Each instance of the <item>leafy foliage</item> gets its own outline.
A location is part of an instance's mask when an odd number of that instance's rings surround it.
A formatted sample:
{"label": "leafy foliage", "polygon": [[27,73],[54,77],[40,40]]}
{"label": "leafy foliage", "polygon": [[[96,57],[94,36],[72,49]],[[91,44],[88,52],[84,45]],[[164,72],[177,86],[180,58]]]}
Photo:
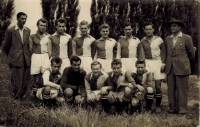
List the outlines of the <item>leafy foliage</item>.
{"label": "leafy foliage", "polygon": [[0,3],[0,30],[1,28],[0,32],[0,36],[1,34],[0,39],[0,46],[3,40],[4,40],[5,34],[6,31],[8,27],[11,23],[12,17],[14,13],[14,0],[1,0]]}
{"label": "leafy foliage", "polygon": [[103,23],[108,23],[111,27],[109,36],[114,39],[118,40],[120,36],[124,34],[123,29],[123,25],[126,21],[130,21],[133,26],[133,34],[141,40],[145,35],[142,26],[145,21],[149,21],[153,23],[155,27],[155,34],[161,36],[163,39],[171,33],[167,24],[172,17],[182,20],[186,24],[182,31],[187,34],[191,35],[193,39],[194,46],[197,47],[198,42],[197,19],[197,7],[198,1],[192,0],[108,0],[97,0],[93,0],[91,7],[91,16],[92,20],[90,28],[90,34],[96,38],[96,39],[100,38],[98,27]]}
{"label": "leafy foliage", "polygon": [[48,29],[47,31],[51,34],[52,34],[56,31],[55,26],[55,21],[61,17],[66,19],[67,20],[66,25],[66,33],[70,34],[73,38],[76,34],[76,30],[78,25],[77,24],[78,16],[80,11],[79,4],[79,0],[42,0],[41,4],[42,6],[43,13],[43,17],[47,19],[49,21],[48,25]]}

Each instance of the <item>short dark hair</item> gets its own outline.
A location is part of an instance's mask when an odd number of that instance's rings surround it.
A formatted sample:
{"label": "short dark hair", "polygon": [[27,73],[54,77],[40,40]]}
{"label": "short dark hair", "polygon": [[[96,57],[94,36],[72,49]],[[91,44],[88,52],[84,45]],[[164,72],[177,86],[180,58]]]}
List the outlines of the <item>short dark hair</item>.
{"label": "short dark hair", "polygon": [[122,67],[122,63],[120,59],[114,59],[111,63],[111,68],[113,65],[117,65],[120,64]]}
{"label": "short dark hair", "polygon": [[19,12],[17,15],[17,19],[20,18],[21,15],[25,15],[27,18],[27,14],[23,12]]}
{"label": "short dark hair", "polygon": [[125,22],[124,24],[124,28],[128,26],[132,26],[130,27],[133,28],[132,24],[129,22]]}
{"label": "short dark hair", "polygon": [[89,24],[87,21],[84,20],[80,22],[79,27],[81,27],[81,25],[87,25],[88,29],[90,25]]}
{"label": "short dark hair", "polygon": [[74,63],[73,62],[73,61],[77,62],[80,61],[81,63],[81,59],[77,56],[72,56],[70,60],[70,64]]}
{"label": "short dark hair", "polygon": [[100,31],[102,28],[106,28],[110,29],[110,28],[109,24],[105,23],[103,23],[99,28]]}
{"label": "short dark hair", "polygon": [[40,21],[44,23],[48,24],[48,21],[44,18],[42,18],[38,20],[36,25],[38,26]]}
{"label": "short dark hair", "polygon": [[95,61],[91,63],[91,69],[93,65],[100,65],[100,68],[102,68],[102,64],[98,61]]}
{"label": "short dark hair", "polygon": [[57,26],[58,22],[63,23],[65,23],[66,26],[66,22],[65,18],[58,18],[60,19],[56,20],[56,24]]}
{"label": "short dark hair", "polygon": [[62,64],[62,59],[58,57],[53,57],[51,60],[51,65],[52,65],[54,61],[56,64]]}
{"label": "short dark hair", "polygon": [[153,24],[154,23],[148,22],[144,22],[143,26],[144,30],[146,26],[151,25],[153,29],[155,28]]}
{"label": "short dark hair", "polygon": [[139,64],[144,64],[146,68],[146,65],[145,60],[138,60],[135,62],[135,66],[137,66]]}

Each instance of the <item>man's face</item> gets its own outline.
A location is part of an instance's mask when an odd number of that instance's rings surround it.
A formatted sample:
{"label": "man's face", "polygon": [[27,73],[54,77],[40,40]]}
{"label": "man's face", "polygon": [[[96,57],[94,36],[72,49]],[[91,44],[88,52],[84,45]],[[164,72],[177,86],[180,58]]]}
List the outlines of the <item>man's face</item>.
{"label": "man's face", "polygon": [[38,31],[42,33],[46,32],[46,28],[47,24],[42,22],[43,21],[39,21],[39,24],[37,25],[38,29]]}
{"label": "man's face", "polygon": [[77,72],[81,69],[80,68],[81,61],[72,61],[71,66],[74,71]]}
{"label": "man's face", "polygon": [[54,62],[51,64],[52,72],[54,74],[58,74],[61,66],[61,64],[58,64]]}
{"label": "man's face", "polygon": [[79,29],[80,29],[82,35],[87,35],[89,29],[87,25],[81,25]]}
{"label": "man's face", "polygon": [[132,30],[131,26],[125,26],[124,31],[125,35],[127,36],[131,36],[132,34],[133,28]]}
{"label": "man's face", "polygon": [[99,64],[95,65],[92,65],[92,68],[91,69],[93,73],[93,75],[98,76],[101,71],[101,68]]}
{"label": "man's face", "polygon": [[145,70],[145,64],[137,64],[136,67],[138,75],[139,74],[143,74]]}
{"label": "man's face", "polygon": [[174,23],[173,23],[170,25],[170,29],[172,33],[177,33],[181,30],[181,26],[179,26],[178,24]]}
{"label": "man's face", "polygon": [[101,28],[100,32],[101,36],[101,37],[106,38],[108,38],[109,32],[109,28]]}
{"label": "man's face", "polygon": [[17,20],[19,25],[21,26],[25,26],[24,25],[26,22],[27,16],[25,15],[21,15]]}
{"label": "man's face", "polygon": [[57,28],[57,32],[61,34],[63,34],[65,31],[65,23],[62,23],[58,22],[56,28]]}
{"label": "man's face", "polygon": [[153,36],[154,30],[152,26],[153,25],[147,25],[146,27],[145,25],[144,31],[147,37],[149,37]]}
{"label": "man's face", "polygon": [[119,64],[115,65],[111,65],[113,66],[111,67],[113,71],[114,75],[118,75],[122,72],[121,71],[122,66]]}

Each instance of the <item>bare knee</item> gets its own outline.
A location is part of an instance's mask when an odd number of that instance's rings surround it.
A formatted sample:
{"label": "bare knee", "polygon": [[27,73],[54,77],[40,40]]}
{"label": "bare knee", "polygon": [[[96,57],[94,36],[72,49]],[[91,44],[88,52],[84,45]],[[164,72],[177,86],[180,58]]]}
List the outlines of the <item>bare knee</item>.
{"label": "bare knee", "polygon": [[42,92],[43,94],[47,95],[51,94],[50,93],[51,88],[49,86],[45,86],[44,88],[43,86]]}
{"label": "bare knee", "polygon": [[131,101],[131,105],[134,107],[137,107],[139,103],[139,99],[135,97],[133,97]]}
{"label": "bare knee", "polygon": [[64,91],[64,96],[67,98],[69,98],[73,96],[73,90],[70,88],[66,88]]}
{"label": "bare knee", "polygon": [[58,107],[59,106],[63,106],[65,103],[65,99],[62,97],[57,97],[56,99]]}
{"label": "bare knee", "polygon": [[75,103],[77,104],[81,104],[85,103],[85,97],[80,96],[82,95],[77,95],[75,98]]}
{"label": "bare knee", "polygon": [[147,87],[147,93],[153,93],[153,88],[151,87]]}
{"label": "bare knee", "polygon": [[125,87],[124,94],[126,96],[130,96],[132,93],[131,89],[129,87]]}

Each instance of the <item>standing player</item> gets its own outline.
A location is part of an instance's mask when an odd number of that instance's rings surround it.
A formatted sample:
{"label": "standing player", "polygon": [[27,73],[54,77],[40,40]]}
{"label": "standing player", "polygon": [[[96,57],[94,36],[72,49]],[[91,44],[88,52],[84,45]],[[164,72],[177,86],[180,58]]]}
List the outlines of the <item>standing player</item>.
{"label": "standing player", "polygon": [[133,30],[132,25],[130,22],[126,22],[124,25],[124,29],[125,37],[122,37],[119,41],[117,45],[117,58],[120,59],[120,57],[123,65],[123,69],[128,70],[132,72],[136,72],[136,68],[134,64],[137,60],[138,55],[142,54],[140,53],[141,49],[139,44],[140,42],[140,40],[136,37],[133,36],[132,33]]}
{"label": "standing player", "polygon": [[111,86],[112,88],[107,97],[110,104],[119,105],[116,103],[120,103],[120,111],[122,111],[122,115],[127,115],[129,109],[128,109],[132,96],[133,91],[134,91],[140,87],[136,86],[136,84],[134,80],[131,75],[131,73],[130,71],[126,71],[122,70],[122,64],[121,60],[117,59],[114,59],[111,64],[111,67],[113,71],[109,72],[108,75],[110,77],[108,77],[106,82],[108,86]]}
{"label": "standing player", "polygon": [[60,57],[62,60],[61,71],[62,73],[65,68],[70,66],[70,63],[69,58],[75,54],[75,50],[72,45],[74,45],[74,44],[70,35],[65,33],[66,25],[66,20],[63,18],[61,18],[56,21],[56,27],[57,31],[52,35],[49,38],[48,48],[50,58],[55,57]]}
{"label": "standing player", "polygon": [[37,90],[38,86],[39,88],[41,84],[41,74],[48,68],[49,68],[50,63],[49,59],[48,50],[47,46],[48,47],[49,34],[47,33],[46,32],[46,28],[48,23],[46,19],[44,18],[42,18],[38,20],[37,23],[38,30],[37,30],[36,34],[32,34],[30,37],[30,47],[32,52],[31,63],[31,72],[33,84],[32,84],[34,96]]}
{"label": "standing player", "polygon": [[67,67],[65,68],[62,76],[61,83],[60,83],[64,91],[64,95],[67,103],[69,103],[73,104],[75,101],[75,104],[82,105],[85,103],[86,97],[85,88],[84,79],[86,75],[86,72],[82,69],[80,67],[81,63],[81,59],[77,56],[72,56],[72,58],[70,60],[71,67]]}
{"label": "standing player", "polygon": [[95,60],[99,61],[102,65],[102,70],[105,72],[111,71],[111,70],[110,66],[109,66],[111,62],[116,55],[115,51],[117,47],[116,41],[113,39],[108,37],[109,35],[110,26],[108,24],[104,23],[105,24],[102,24],[99,28],[101,36],[101,38],[95,41],[92,45],[92,58],[95,62]]}
{"label": "standing player", "polygon": [[95,40],[92,36],[88,34],[89,26],[88,22],[84,20],[79,24],[79,28],[81,32],[81,34],[79,36],[74,38],[73,40],[75,41],[76,45],[75,44],[76,48],[75,46],[76,51],[76,55],[80,57],[82,62],[81,65],[81,67],[85,70],[87,74],[92,71],[91,70],[91,69],[89,65],[91,65],[92,61],[91,52],[91,46],[92,44]]}
{"label": "standing player", "polygon": [[162,92],[161,87],[162,79],[165,79],[166,76],[164,72],[163,74],[165,64],[164,63],[165,57],[164,53],[165,51],[165,47],[163,41],[159,36],[156,36],[152,33],[154,33],[154,25],[151,23],[147,22],[145,23],[143,28],[146,35],[141,41],[141,46],[142,44],[143,51],[142,55],[143,55],[141,59],[145,59],[146,63],[147,69],[148,70],[152,73],[153,73],[153,77],[155,81],[156,95],[155,93],[156,103],[156,112],[161,112],[160,106],[162,99]]}

